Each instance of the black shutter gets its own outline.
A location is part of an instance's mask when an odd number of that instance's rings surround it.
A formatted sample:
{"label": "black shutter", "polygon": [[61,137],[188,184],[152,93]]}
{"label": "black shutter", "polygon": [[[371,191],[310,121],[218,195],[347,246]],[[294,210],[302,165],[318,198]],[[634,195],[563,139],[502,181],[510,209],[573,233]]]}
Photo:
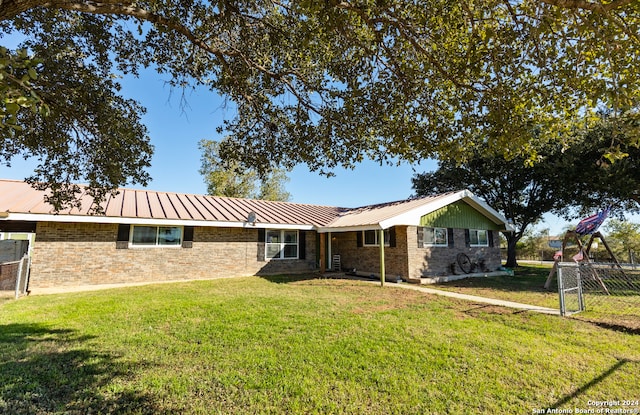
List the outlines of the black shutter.
{"label": "black shutter", "polygon": [[193,247],[194,227],[190,226],[185,226],[183,229],[183,238],[182,247],[185,248],[191,248]]}
{"label": "black shutter", "polygon": [[470,231],[469,229],[465,229],[465,245],[466,247],[470,247]]}
{"label": "black shutter", "polygon": [[448,240],[448,246],[449,248],[453,248],[455,246],[454,239],[454,229],[452,228],[447,228]]}
{"label": "black shutter", "polygon": [[417,229],[417,242],[418,248],[424,248],[424,227],[420,226],[418,226]]}
{"label": "black shutter", "polygon": [[129,242],[131,225],[127,224],[119,224],[118,229],[116,245],[116,249],[127,249]]}
{"label": "black shutter", "polygon": [[357,247],[362,247],[363,245],[363,232],[361,231],[356,231]]}
{"label": "black shutter", "polygon": [[487,232],[488,237],[488,241],[489,247],[494,247],[494,240],[493,231],[489,230]]}
{"label": "black shutter", "polygon": [[395,247],[396,245],[396,234],[395,227],[393,227],[389,229],[389,246],[391,247]]}
{"label": "black shutter", "polygon": [[299,238],[298,243],[298,255],[299,259],[306,259],[306,232],[302,230],[301,230],[297,233],[299,233],[298,238]]}
{"label": "black shutter", "polygon": [[266,261],[265,248],[266,250],[265,242],[266,238],[266,234],[265,229],[258,229],[258,233],[257,254],[257,261],[262,262]]}

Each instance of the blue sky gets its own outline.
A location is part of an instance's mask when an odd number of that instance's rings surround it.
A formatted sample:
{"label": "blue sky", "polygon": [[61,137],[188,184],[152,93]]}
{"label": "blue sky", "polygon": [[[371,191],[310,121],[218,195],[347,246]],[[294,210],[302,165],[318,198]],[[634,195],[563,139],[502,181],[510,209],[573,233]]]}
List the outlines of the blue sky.
{"label": "blue sky", "polygon": [[[141,78],[127,77],[121,81],[123,94],[138,101],[148,109],[142,120],[147,125],[155,151],[149,171],[153,179],[148,187],[153,190],[185,193],[206,194],[206,187],[198,171],[200,167],[200,153],[197,143],[202,139],[221,139],[215,130],[225,118],[233,117],[232,110],[224,107],[224,101],[217,95],[204,89],[185,92],[184,98],[187,105],[181,105],[182,90],[172,90],[154,70],[141,71]],[[436,161],[426,160],[418,165],[401,164],[397,166],[380,165],[369,161],[361,163],[354,170],[336,169],[334,177],[324,177],[302,165],[297,167],[289,174],[290,180],[286,186],[294,202],[347,207],[354,207],[408,198],[412,195],[411,178],[415,173],[436,169]],[[0,177],[21,180],[31,174],[35,164],[16,159],[10,168],[0,164]],[[547,214],[545,222],[537,228],[550,228],[552,234],[561,232],[566,221]]]}
{"label": "blue sky", "polygon": [[[202,139],[221,139],[216,129],[224,119],[234,116],[232,110],[224,107],[224,102],[219,96],[205,89],[184,92],[185,105],[181,105],[183,90],[169,88],[162,77],[152,70],[142,71],[140,78],[127,77],[121,80],[123,94],[140,102],[148,109],[142,120],[147,126],[155,149],[150,170],[152,180],[148,187],[153,190],[201,194],[206,193],[206,187],[198,171],[200,167],[200,153],[197,143]],[[411,178],[415,172],[423,172],[436,167],[435,161],[430,160],[417,165],[382,166],[373,162],[362,162],[355,170],[335,169],[336,176],[328,178],[311,171],[304,165],[297,166],[289,175],[290,179],[286,186],[294,202],[352,207],[408,198],[412,195]],[[0,177],[21,180],[31,174],[34,164],[14,159],[11,168],[0,166]]]}

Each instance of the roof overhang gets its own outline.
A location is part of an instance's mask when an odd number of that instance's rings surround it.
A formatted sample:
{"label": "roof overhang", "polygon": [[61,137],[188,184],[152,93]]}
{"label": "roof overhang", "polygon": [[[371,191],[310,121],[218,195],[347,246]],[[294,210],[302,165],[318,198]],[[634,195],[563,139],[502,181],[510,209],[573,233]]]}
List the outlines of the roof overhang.
{"label": "roof overhang", "polygon": [[287,224],[255,222],[256,223],[244,222],[191,220],[139,218],[119,217],[92,215],[87,216],[81,215],[66,215],[44,214],[16,213],[1,212],[7,214],[4,216],[0,215],[0,221],[24,221],[47,222],[76,223],[130,224],[137,225],[172,226],[190,226],[213,227],[242,228],[256,228],[269,229],[274,228],[281,229],[314,230],[315,226],[308,224]]}
{"label": "roof overhang", "polygon": [[380,224],[370,224],[366,225],[356,226],[334,227],[317,227],[316,230],[319,233],[324,233],[335,232],[337,233],[341,232],[362,231],[373,230],[388,229],[386,228],[382,228]]}
{"label": "roof overhang", "polygon": [[376,223],[356,225],[345,227],[333,227],[330,225],[318,228],[318,233],[357,231],[361,230],[386,229],[399,225],[408,226],[419,226],[421,217],[438,210],[446,206],[461,200],[467,203],[494,223],[505,228],[500,231],[509,232],[514,231],[513,227],[507,222],[506,218],[468,190],[461,191],[449,194],[427,201],[422,205],[407,211],[382,220]]}
{"label": "roof overhang", "polygon": [[71,214],[0,212],[0,221],[62,222],[67,223],[103,223],[166,226],[187,226],[270,229],[315,230],[320,233],[359,231],[386,229],[396,226],[419,226],[421,217],[458,201],[462,200],[468,204],[492,222],[499,226],[503,232],[510,232],[514,230],[504,217],[467,189],[457,192],[445,194],[437,197],[425,199],[424,202],[403,212],[382,212],[376,217],[371,217],[369,211],[365,217],[358,218],[357,212],[352,220],[336,222],[337,219],[325,226],[320,226],[312,224],[264,222],[205,220],[184,219],[131,217],[98,215]]}

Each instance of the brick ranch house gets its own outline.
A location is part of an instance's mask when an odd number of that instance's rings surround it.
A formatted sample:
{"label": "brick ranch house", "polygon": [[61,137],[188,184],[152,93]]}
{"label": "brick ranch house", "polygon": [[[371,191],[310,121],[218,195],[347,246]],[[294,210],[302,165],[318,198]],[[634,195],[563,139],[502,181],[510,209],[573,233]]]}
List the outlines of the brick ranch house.
{"label": "brick ranch house", "polygon": [[467,190],[352,209],[304,204],[124,189],[104,203],[102,215],[91,214],[92,200],[86,193],[81,196],[82,207],[56,212],[44,200],[45,194],[20,181],[0,180],[0,232],[26,232],[35,234],[32,250],[29,289],[101,284],[207,279],[221,277],[312,272],[338,268],[364,275],[380,275],[407,280],[450,274],[457,255],[462,252],[472,258],[483,256],[486,269],[495,270],[500,267],[499,232],[511,230],[505,218]]}

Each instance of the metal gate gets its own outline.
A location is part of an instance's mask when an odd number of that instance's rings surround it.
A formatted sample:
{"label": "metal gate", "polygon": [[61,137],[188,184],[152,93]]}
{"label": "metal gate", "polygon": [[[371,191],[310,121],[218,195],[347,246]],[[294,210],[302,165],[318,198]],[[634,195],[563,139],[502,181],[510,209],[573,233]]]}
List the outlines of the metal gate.
{"label": "metal gate", "polygon": [[584,301],[580,269],[576,264],[570,263],[560,263],[558,266],[558,288],[560,304],[560,312],[562,316],[566,316],[584,311]]}
{"label": "metal gate", "polygon": [[0,290],[6,291],[10,290],[15,292],[15,297],[16,299],[26,294],[28,285],[30,265],[30,258],[28,254],[25,254],[20,260],[15,261],[0,263]]}

